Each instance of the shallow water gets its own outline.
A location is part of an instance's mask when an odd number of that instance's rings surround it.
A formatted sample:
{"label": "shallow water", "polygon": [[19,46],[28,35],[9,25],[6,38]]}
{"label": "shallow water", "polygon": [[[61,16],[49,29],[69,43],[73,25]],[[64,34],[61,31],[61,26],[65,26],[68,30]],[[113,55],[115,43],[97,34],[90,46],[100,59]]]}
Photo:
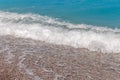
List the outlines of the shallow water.
{"label": "shallow water", "polygon": [[120,65],[119,67],[120,61],[120,54],[107,54],[95,52],[90,51],[85,49],[75,48],[68,46],[60,45],[56,45],[50,44],[36,40],[22,38],[18,38],[10,36],[0,36],[0,80],[13,80],[17,79],[18,80],[22,79],[23,80],[60,80],[58,79],[65,80],[91,80],[89,79],[98,80],[96,79],[104,80],[108,79],[109,80],[119,80],[120,78]]}

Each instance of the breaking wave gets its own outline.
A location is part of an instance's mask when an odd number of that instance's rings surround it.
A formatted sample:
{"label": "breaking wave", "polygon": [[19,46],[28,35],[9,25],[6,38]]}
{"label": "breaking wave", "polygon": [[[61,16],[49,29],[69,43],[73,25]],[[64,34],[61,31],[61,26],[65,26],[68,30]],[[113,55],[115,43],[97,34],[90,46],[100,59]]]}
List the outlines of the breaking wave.
{"label": "breaking wave", "polygon": [[11,35],[17,37],[27,38],[31,38],[37,40],[39,40],[55,44],[59,44],[72,46],[78,48],[86,48],[92,51],[99,51],[105,53],[119,53],[120,51],[120,29],[114,29],[102,27],[92,26],[93,25],[79,24],[74,24],[62,21],[45,16],[43,16],[35,14],[22,14],[7,12],[0,11],[0,35]]}

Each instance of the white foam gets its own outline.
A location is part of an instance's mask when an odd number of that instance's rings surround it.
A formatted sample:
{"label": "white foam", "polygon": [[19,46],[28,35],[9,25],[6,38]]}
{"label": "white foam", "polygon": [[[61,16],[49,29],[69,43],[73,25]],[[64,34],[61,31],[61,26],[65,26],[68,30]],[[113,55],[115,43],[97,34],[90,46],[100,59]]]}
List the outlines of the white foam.
{"label": "white foam", "polygon": [[94,26],[90,25],[82,24],[75,24],[64,22],[59,21],[55,19],[53,19],[49,17],[39,15],[31,14],[20,14],[8,12],[2,12],[1,10],[0,15],[0,35],[12,35],[16,37],[28,38],[32,38],[32,39],[45,41],[50,43],[67,45],[74,46],[72,47],[86,48],[93,51],[100,51],[106,53],[119,53],[120,51],[120,29],[113,29],[101,27]]}

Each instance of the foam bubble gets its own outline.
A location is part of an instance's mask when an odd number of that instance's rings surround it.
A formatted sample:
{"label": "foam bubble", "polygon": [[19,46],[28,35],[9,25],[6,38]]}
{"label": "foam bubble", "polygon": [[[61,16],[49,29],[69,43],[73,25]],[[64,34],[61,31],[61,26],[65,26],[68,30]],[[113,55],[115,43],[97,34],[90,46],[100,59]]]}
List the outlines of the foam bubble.
{"label": "foam bubble", "polygon": [[102,27],[92,26],[93,25],[79,24],[75,24],[59,21],[56,19],[50,18],[50,17],[33,14],[20,14],[8,12],[4,12],[0,11],[0,35],[11,35],[17,37],[28,38],[32,38],[32,39],[44,41],[55,44],[60,44],[67,45],[79,48],[86,48],[93,51],[100,51],[106,53],[119,53],[120,51],[120,29],[114,29]]}

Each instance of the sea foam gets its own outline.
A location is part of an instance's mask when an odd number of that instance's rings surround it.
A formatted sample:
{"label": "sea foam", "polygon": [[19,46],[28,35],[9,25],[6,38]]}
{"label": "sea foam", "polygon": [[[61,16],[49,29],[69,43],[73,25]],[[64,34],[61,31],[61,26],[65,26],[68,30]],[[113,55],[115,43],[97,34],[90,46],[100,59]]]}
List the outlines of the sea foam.
{"label": "sea foam", "polygon": [[67,45],[72,46],[76,48],[86,48],[92,51],[99,51],[105,53],[119,53],[120,51],[120,29],[114,29],[102,27],[92,26],[93,25],[79,24],[73,24],[68,22],[60,21],[56,19],[51,18],[46,16],[43,16],[35,14],[21,14],[9,12],[6,12],[0,11],[0,35],[11,35],[17,37],[28,38],[32,38],[32,39],[44,41],[50,43],[62,45]]}

